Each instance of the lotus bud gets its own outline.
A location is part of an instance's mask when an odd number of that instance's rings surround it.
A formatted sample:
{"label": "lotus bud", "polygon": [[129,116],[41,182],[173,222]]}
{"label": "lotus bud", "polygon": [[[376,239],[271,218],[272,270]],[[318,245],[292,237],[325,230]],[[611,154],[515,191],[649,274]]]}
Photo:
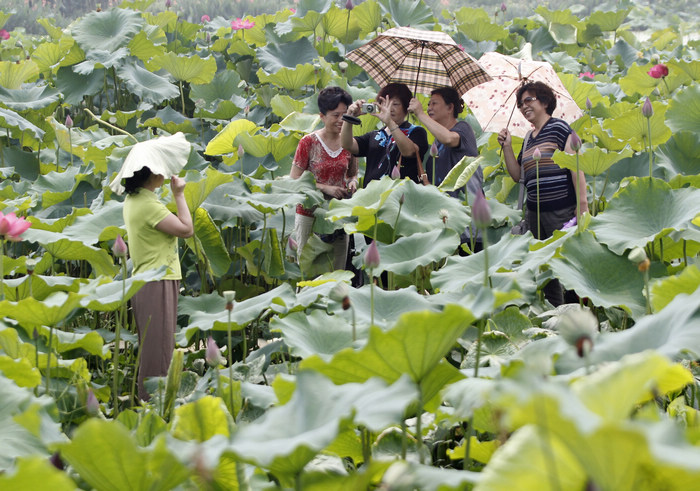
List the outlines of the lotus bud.
{"label": "lotus bud", "polygon": [[654,111],[653,112],[653,107],[649,98],[650,97],[647,97],[643,105],[641,110],[644,117],[649,118],[653,115]]}
{"label": "lotus bud", "polygon": [[582,144],[582,142],[580,138],[576,132],[572,131],[571,135],[571,139],[570,141],[571,147],[574,152],[578,153],[581,148]]}
{"label": "lotus bud", "polygon": [[206,23],[210,22],[211,19],[210,18],[207,14],[205,14],[201,16],[201,23]]}
{"label": "lotus bud", "polygon": [[218,347],[211,336],[207,338],[205,357],[207,363],[210,367],[215,368],[221,364],[223,364],[224,360]]}
{"label": "lotus bud", "polygon": [[237,151],[238,157],[241,158],[244,156],[245,152],[245,151],[242,145],[239,145]]}
{"label": "lotus bud", "polygon": [[121,235],[117,235],[114,243],[113,250],[114,257],[125,258],[127,254],[127,246],[123,239]]}
{"label": "lotus bud", "polygon": [[342,304],[343,310],[348,310],[351,306],[351,302],[349,296],[349,289],[346,283],[340,280],[333,288],[330,292],[329,297],[333,300]]}
{"label": "lotus bud", "polygon": [[542,156],[541,152],[539,148],[540,147],[536,147],[533,153],[533,159],[537,162],[539,162],[541,160]]}
{"label": "lotus bud", "polygon": [[100,412],[99,403],[95,395],[91,389],[88,389],[86,405],[86,409],[87,413],[91,416],[97,416]]}
{"label": "lotus bud", "polygon": [[365,253],[364,262],[366,268],[373,269],[379,266],[380,262],[380,257],[378,249],[376,243],[376,239],[370,243]]}
{"label": "lotus bud", "polygon": [[394,179],[400,179],[401,175],[399,166],[397,164],[392,170],[391,174],[391,178]]}
{"label": "lotus bud", "polygon": [[404,204],[405,200],[405,193],[402,193],[399,199],[399,204],[402,205]]}
{"label": "lotus bud", "polygon": [[502,3],[500,7],[501,12],[505,13],[507,9],[507,7],[505,3],[506,2],[502,2]]}
{"label": "lotus bud", "polygon": [[166,10],[167,8],[168,10],[171,6],[172,5],[171,0],[166,0],[165,3]]}
{"label": "lotus bud", "polygon": [[33,340],[36,341],[39,339],[39,333],[36,327],[34,327],[32,335]]}
{"label": "lotus bud", "polygon": [[434,141],[429,150],[430,156],[434,158],[438,156],[439,152],[438,146],[437,145],[437,141]]}
{"label": "lotus bud", "polygon": [[490,224],[491,220],[491,215],[490,208],[482,192],[478,192],[472,206],[472,218],[477,226],[477,227],[481,228],[485,228]]}
{"label": "lotus bud", "polygon": [[591,111],[593,107],[593,105],[590,99],[590,98],[587,97],[585,104],[586,109],[589,111]]}
{"label": "lotus bud", "polygon": [[71,128],[73,127],[73,121],[70,115],[67,115],[65,121],[65,126],[70,129]]}
{"label": "lotus bud", "polygon": [[352,0],[347,0],[345,7],[348,10],[352,10],[354,7]]}
{"label": "lotus bud", "polygon": [[342,73],[345,73],[348,67],[348,63],[344,61],[340,61],[342,62],[339,62],[338,66]]}
{"label": "lotus bud", "polygon": [[567,343],[576,348],[579,357],[585,357],[593,348],[593,340],[598,331],[598,322],[595,316],[589,310],[577,310],[567,312],[560,317],[557,326],[560,334]]}
{"label": "lotus bud", "polygon": [[439,212],[439,216],[441,221],[445,224],[449,218],[449,211],[445,209],[440,209]]}
{"label": "lotus bud", "polygon": [[61,471],[65,469],[65,466],[58,452],[54,452],[49,459],[49,462],[56,468]]}
{"label": "lotus bud", "polygon": [[290,235],[288,239],[288,244],[289,246],[292,251],[297,251],[298,247],[298,245],[297,243],[291,235]]}
{"label": "lotus bud", "polygon": [[32,275],[34,272],[35,268],[39,261],[38,259],[34,258],[27,258],[25,262],[25,267],[28,275]]}

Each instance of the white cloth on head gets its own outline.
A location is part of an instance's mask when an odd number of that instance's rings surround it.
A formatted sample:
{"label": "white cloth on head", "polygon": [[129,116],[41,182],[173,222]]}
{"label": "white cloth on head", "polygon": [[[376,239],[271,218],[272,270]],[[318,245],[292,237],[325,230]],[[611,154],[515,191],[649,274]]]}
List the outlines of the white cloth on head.
{"label": "white cloth on head", "polygon": [[119,172],[108,186],[116,193],[121,195],[124,191],[121,181],[126,178],[132,177],[134,173],[147,166],[153,174],[161,175],[167,179],[179,173],[188,161],[192,145],[186,139],[184,133],[179,132],[173,135],[159,137],[137,143],[132,147]]}

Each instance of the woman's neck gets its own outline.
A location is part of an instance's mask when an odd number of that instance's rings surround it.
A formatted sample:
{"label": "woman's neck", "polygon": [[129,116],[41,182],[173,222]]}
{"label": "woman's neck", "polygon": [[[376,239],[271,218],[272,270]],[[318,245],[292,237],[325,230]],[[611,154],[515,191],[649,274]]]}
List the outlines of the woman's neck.
{"label": "woman's neck", "polygon": [[545,113],[545,115],[536,121],[534,123],[536,133],[537,132],[539,132],[544,125],[551,119],[550,115]]}

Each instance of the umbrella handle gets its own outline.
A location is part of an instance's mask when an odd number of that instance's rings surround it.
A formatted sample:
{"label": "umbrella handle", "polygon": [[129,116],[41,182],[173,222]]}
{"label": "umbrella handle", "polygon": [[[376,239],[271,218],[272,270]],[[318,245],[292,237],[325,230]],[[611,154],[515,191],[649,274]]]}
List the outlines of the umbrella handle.
{"label": "umbrella handle", "polygon": [[426,41],[421,41],[421,50],[417,72],[416,81],[414,87],[414,97],[416,97],[417,93],[417,86],[419,81],[420,71],[422,61],[422,57],[424,49],[427,43]]}

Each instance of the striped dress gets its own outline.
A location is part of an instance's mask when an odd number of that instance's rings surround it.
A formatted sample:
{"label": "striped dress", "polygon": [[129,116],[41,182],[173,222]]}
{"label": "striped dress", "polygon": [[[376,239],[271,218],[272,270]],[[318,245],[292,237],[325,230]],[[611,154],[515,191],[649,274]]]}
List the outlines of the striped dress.
{"label": "striped dress", "polygon": [[527,148],[523,149],[519,155],[518,160],[524,170],[525,184],[527,191],[527,206],[529,210],[537,210],[537,174],[536,163],[533,157],[534,149],[539,148],[542,156],[539,162],[539,184],[540,210],[544,212],[562,209],[576,204],[575,190],[571,172],[558,166],[552,159],[555,150],[564,150],[568,136],[572,133],[572,129],[565,121],[555,118],[550,118],[540,130],[536,137],[530,137],[527,143]]}

